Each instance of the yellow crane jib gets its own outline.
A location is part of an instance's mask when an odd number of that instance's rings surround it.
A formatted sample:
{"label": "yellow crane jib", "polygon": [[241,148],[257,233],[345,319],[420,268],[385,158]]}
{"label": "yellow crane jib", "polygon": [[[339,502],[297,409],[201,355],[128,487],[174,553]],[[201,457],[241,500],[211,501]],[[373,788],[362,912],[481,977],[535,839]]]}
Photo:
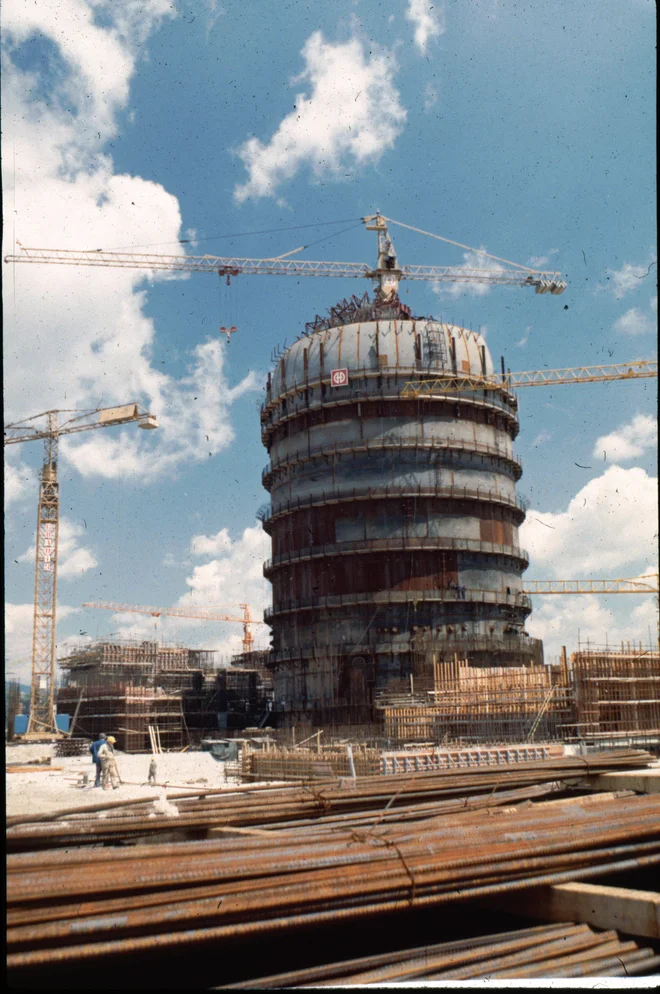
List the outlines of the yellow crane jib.
{"label": "yellow crane jib", "polygon": [[658,374],[657,360],[642,360],[608,365],[571,367],[562,369],[525,371],[485,376],[470,374],[447,374],[406,382],[401,393],[403,397],[424,397],[470,390],[485,390],[507,392],[524,387],[593,383],[643,378],[656,378]]}
{"label": "yellow crane jib", "polygon": [[659,574],[648,574],[642,577],[630,578],[602,579],[590,580],[528,580],[524,582],[524,593],[530,595],[608,594],[659,594]]}

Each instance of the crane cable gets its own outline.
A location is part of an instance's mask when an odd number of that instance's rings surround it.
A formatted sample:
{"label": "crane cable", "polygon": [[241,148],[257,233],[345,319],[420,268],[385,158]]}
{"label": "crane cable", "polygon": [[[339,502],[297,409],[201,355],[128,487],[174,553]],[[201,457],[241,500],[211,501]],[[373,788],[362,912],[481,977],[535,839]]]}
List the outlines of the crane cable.
{"label": "crane cable", "polygon": [[380,216],[390,223],[447,243],[506,264],[530,273],[543,273],[543,270],[537,270],[496,256],[481,249],[477,249],[424,230],[418,228],[395,220],[384,215]]}

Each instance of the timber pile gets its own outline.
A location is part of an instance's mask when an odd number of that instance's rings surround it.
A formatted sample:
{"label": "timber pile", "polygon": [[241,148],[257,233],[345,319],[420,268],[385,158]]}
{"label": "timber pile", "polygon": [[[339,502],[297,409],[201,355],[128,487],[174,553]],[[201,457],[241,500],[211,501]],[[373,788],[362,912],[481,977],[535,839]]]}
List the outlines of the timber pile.
{"label": "timber pile", "polygon": [[[618,797],[607,795],[491,811],[486,825],[481,811],[450,816],[427,813],[416,821],[399,825],[374,823],[363,828],[318,830],[317,825],[270,831],[250,839],[236,838],[157,846],[55,850],[8,856],[7,896],[10,985],[21,986],[22,969],[54,967],[104,969],[104,965],[141,954],[161,955],[168,950],[196,952],[211,943],[214,956],[227,958],[239,937],[257,942],[283,933],[295,935],[300,928],[379,918],[382,914],[443,906],[523,891],[527,888],[593,878],[632,869],[660,866],[660,795]],[[607,936],[599,966],[612,950],[616,936]],[[584,949],[594,942],[585,931],[577,942],[573,949]],[[467,963],[448,964],[459,969]]]}
{"label": "timber pile", "polygon": [[516,979],[647,975],[660,966],[660,958],[652,948],[640,947],[635,941],[622,941],[616,931],[595,932],[586,925],[566,924],[541,926],[475,938],[409,949],[320,966],[228,985],[224,989],[241,990],[295,988],[306,986],[378,985],[388,983],[485,979]]}

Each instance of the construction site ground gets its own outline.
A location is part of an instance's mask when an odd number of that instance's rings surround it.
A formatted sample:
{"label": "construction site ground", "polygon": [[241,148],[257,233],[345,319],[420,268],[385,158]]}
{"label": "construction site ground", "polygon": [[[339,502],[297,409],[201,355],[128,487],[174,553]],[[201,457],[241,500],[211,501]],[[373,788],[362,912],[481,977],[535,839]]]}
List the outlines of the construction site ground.
{"label": "construction site ground", "polygon": [[[48,813],[63,808],[81,807],[108,799],[141,799],[153,795],[155,800],[169,789],[192,789],[232,787],[241,782],[238,778],[227,775],[225,763],[214,760],[210,752],[194,751],[183,753],[164,753],[157,756],[157,788],[148,784],[149,755],[116,754],[122,783],[118,788],[105,791],[94,787],[95,769],[90,756],[60,758],[54,755],[54,746],[31,744],[11,745],[6,746],[6,812],[9,816],[29,812]],[[88,774],[89,784],[86,788],[80,786],[84,773]],[[50,765],[36,765],[36,761],[50,758]],[[34,772],[27,772],[27,765],[34,763]],[[21,772],[9,772],[12,766],[21,768]]]}

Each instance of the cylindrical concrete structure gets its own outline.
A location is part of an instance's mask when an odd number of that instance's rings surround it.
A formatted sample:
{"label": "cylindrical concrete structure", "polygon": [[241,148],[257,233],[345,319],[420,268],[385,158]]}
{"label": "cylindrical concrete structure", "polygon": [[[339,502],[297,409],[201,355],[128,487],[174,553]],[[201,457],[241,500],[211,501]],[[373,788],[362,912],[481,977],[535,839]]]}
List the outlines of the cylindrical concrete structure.
{"label": "cylindrical concrete structure", "polygon": [[522,631],[531,607],[520,578],[529,561],[517,538],[525,510],[514,489],[522,469],[511,445],[518,431],[516,396],[504,390],[444,390],[419,398],[404,396],[407,382],[425,377],[493,373],[493,363],[482,335],[459,327],[406,316],[399,304],[398,316],[376,320],[373,309],[354,310],[350,322],[301,336],[281,357],[269,381],[262,414],[263,440],[271,456],[262,481],[271,494],[271,504],[261,513],[264,527],[272,537],[272,557],[263,568],[273,587],[273,606],[266,619],[272,624],[275,706],[285,724],[305,718],[317,722],[369,721],[375,691],[409,675],[416,643],[421,637],[439,659],[467,658],[480,665],[519,664],[542,660],[542,646]]}

